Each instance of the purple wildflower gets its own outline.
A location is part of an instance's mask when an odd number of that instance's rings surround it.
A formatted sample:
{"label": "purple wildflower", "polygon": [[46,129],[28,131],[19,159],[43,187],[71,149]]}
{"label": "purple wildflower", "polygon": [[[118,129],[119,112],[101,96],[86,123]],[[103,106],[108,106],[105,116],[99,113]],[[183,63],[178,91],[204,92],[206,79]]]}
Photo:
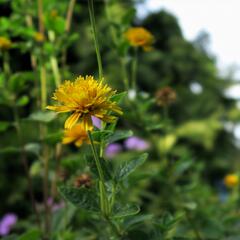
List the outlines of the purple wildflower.
{"label": "purple wildflower", "polygon": [[14,226],[16,224],[17,220],[17,215],[16,215],[13,213],[8,213],[4,215],[0,222],[0,235],[2,236],[4,236],[8,235],[11,230],[12,226]]}
{"label": "purple wildflower", "polygon": [[92,118],[93,125],[99,129],[101,129],[101,123],[102,121],[98,118],[94,116],[90,117]]}
{"label": "purple wildflower", "polygon": [[113,144],[109,144],[106,148],[105,151],[105,155],[110,158],[114,157],[115,155],[122,151],[122,147],[121,144],[117,143],[111,143]]}
{"label": "purple wildflower", "polygon": [[141,151],[146,150],[150,147],[149,143],[142,139],[138,137],[134,136],[132,136],[125,140],[124,145],[128,150],[136,150]]}

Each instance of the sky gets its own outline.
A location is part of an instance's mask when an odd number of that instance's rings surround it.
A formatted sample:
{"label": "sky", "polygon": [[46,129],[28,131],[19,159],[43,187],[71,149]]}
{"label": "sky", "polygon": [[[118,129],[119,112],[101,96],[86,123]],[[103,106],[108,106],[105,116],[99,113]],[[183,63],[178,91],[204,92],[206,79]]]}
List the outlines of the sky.
{"label": "sky", "polygon": [[[172,13],[177,17],[185,37],[189,40],[194,40],[198,33],[203,30],[209,33],[210,37],[210,50],[217,58],[217,64],[221,72],[223,72],[231,65],[240,65],[240,25],[239,27],[240,19],[240,0],[145,0],[145,4],[139,4],[138,11],[138,16],[143,17],[147,15],[150,12],[158,11],[160,9],[165,9]],[[240,68],[238,75],[240,78]]]}

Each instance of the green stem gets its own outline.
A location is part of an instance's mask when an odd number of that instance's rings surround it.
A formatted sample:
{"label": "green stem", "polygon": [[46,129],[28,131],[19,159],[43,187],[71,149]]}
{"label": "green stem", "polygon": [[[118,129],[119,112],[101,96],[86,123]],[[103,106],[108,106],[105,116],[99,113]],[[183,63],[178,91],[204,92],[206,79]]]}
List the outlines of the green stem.
{"label": "green stem", "polygon": [[103,73],[102,62],[100,52],[98,40],[97,36],[96,25],[94,14],[94,9],[93,0],[88,0],[88,6],[90,19],[93,35],[94,42],[97,59],[98,64],[99,78],[100,79],[104,78],[103,77]]}
{"label": "green stem", "polygon": [[128,76],[126,69],[126,67],[125,58],[123,57],[120,58],[121,69],[123,80],[124,86],[126,91],[128,91],[129,87],[129,83]]}
{"label": "green stem", "polygon": [[6,76],[9,77],[11,73],[9,61],[9,55],[8,51],[4,50],[6,51],[3,51],[3,70]]}
{"label": "green stem", "polygon": [[88,136],[91,144],[91,148],[94,156],[95,161],[99,176],[99,183],[100,201],[100,207],[102,212],[105,217],[109,215],[109,206],[106,191],[105,184],[104,175],[101,164],[99,157],[95,148],[95,147],[92,136],[90,131],[88,131]]}
{"label": "green stem", "polygon": [[40,77],[41,93],[41,106],[42,110],[45,110],[45,108],[47,104],[47,88],[46,75],[46,71],[45,67],[41,64],[40,69]]}
{"label": "green stem", "polygon": [[20,155],[25,173],[27,178],[28,188],[33,211],[36,217],[36,221],[39,228],[40,230],[41,228],[40,216],[36,206],[36,202],[33,190],[32,181],[31,175],[30,175],[29,171],[29,167],[25,150],[23,145],[21,128],[20,125],[20,121],[17,108],[13,102],[14,107],[13,108],[13,109],[15,124],[18,140],[18,142],[20,146],[21,151],[21,155]]}
{"label": "green stem", "polygon": [[[58,63],[57,59],[55,55],[53,55],[50,57],[50,61],[52,69],[52,70],[54,77],[56,87],[58,87],[60,85],[61,81],[60,71],[59,70]],[[48,33],[49,39],[53,44],[55,40],[55,33],[53,31],[49,31]]]}
{"label": "green stem", "polygon": [[138,49],[136,46],[134,49],[134,54],[132,62],[132,87],[134,90],[138,90],[136,89],[137,87],[137,73],[138,57]]}

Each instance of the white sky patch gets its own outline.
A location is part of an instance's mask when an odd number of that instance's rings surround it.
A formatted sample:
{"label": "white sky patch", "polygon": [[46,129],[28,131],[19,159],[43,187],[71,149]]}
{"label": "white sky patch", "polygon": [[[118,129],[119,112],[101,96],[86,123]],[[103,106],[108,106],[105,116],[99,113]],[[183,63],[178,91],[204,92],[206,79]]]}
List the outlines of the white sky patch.
{"label": "white sky patch", "polygon": [[[240,21],[240,0],[203,0],[199,1],[193,0],[145,0],[145,2],[137,5],[137,13],[139,17],[143,18],[149,13],[158,11],[162,9],[166,10],[174,15],[178,20],[184,35],[190,41],[194,40],[201,31],[207,32],[210,36],[210,44],[209,49],[216,57],[217,61],[217,65],[221,75],[226,75],[229,71],[230,67],[234,69],[233,76],[236,80],[240,80],[240,29],[239,25]],[[240,86],[230,88],[227,92],[227,95],[234,98],[240,99]]]}
{"label": "white sky patch", "polygon": [[240,19],[240,0],[203,0],[199,1],[193,0],[146,0],[144,4],[138,4],[138,17],[145,17],[150,12],[160,11],[158,9],[164,9],[174,14],[178,19],[184,35],[189,40],[193,40],[197,36],[199,32],[203,30],[209,33],[211,38],[210,50],[217,56],[219,68],[224,68],[232,64],[236,64],[240,65],[240,29],[239,25]]}

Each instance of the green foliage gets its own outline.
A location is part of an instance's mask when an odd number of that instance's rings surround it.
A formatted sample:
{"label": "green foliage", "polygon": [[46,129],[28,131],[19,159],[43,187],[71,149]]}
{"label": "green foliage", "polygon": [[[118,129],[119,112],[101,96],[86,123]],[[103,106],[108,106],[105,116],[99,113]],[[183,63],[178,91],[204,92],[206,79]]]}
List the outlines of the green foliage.
{"label": "green foliage", "polygon": [[[226,90],[236,83],[230,76],[224,77],[219,74],[215,58],[208,51],[208,36],[202,33],[192,42],[185,39],[175,16],[165,11],[151,13],[144,19],[137,19],[135,2],[114,0],[94,3],[97,33],[103,65],[104,81],[118,92],[110,100],[120,105],[123,112],[116,121],[109,123],[103,122],[100,129],[94,127],[92,134],[93,146],[92,150],[87,138],[79,148],[72,144],[62,144],[62,140],[66,133],[63,122],[67,119],[67,114],[59,114],[46,110],[55,88],[66,79],[73,79],[79,75],[91,74],[97,76],[97,64],[87,6],[87,2],[47,0],[38,1],[22,0],[1,0],[0,37],[5,37],[12,41],[10,49],[0,49],[0,131],[1,135],[0,148],[0,187],[1,197],[0,216],[2,221],[4,214],[11,212],[18,214],[18,223],[10,229],[12,234],[2,238],[8,240],[33,240],[37,239],[68,240],[110,239],[114,240],[149,239],[153,240],[196,239],[239,239],[239,186],[226,188],[223,184],[223,178],[228,173],[239,175],[239,144],[235,136],[235,130],[240,118],[238,102],[226,95]],[[143,26],[154,35],[153,50],[146,52],[141,47],[135,48],[128,42],[125,33],[131,26]],[[177,95],[176,101],[166,106],[159,105],[156,92],[169,85]],[[37,217],[28,191],[35,201],[41,224],[41,232],[37,222]],[[129,137],[139,137],[138,142],[128,143]],[[42,39],[36,39],[36,33],[43,33]],[[137,81],[135,90],[133,82],[135,73]],[[72,134],[73,141],[77,140],[79,136]],[[116,150],[109,154],[111,147]]]}

